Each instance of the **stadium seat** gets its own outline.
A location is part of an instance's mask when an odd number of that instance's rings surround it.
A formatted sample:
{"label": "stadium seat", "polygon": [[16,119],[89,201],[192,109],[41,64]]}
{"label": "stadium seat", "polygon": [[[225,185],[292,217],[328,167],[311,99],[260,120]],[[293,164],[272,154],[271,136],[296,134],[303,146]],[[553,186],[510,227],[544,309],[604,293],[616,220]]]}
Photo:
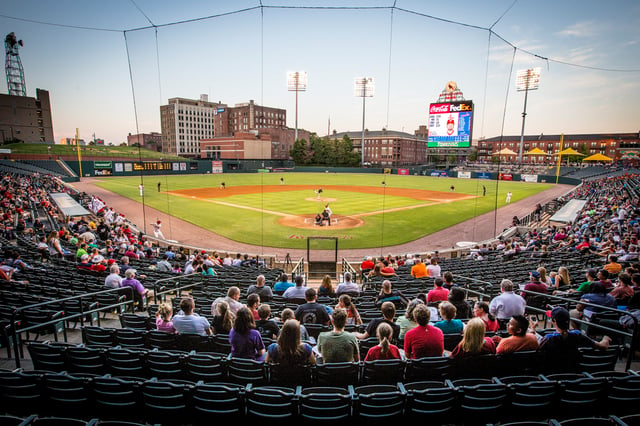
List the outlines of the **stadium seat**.
{"label": "stadium seat", "polygon": [[293,388],[268,386],[247,386],[246,391],[246,412],[248,417],[253,420],[261,423],[265,422],[268,424],[288,422],[296,417],[298,412],[297,391]]}
{"label": "stadium seat", "polygon": [[406,394],[406,406],[405,415],[411,420],[415,420],[432,424],[447,424],[453,417],[453,413],[456,408],[457,390],[447,381],[442,380],[440,381],[423,381],[403,383],[403,387]]}
{"label": "stadium seat", "polygon": [[299,413],[305,424],[327,424],[327,422],[340,425],[345,424],[350,424],[353,422],[352,413],[354,390],[351,385],[345,388],[339,387],[314,387],[302,388],[299,392]]}

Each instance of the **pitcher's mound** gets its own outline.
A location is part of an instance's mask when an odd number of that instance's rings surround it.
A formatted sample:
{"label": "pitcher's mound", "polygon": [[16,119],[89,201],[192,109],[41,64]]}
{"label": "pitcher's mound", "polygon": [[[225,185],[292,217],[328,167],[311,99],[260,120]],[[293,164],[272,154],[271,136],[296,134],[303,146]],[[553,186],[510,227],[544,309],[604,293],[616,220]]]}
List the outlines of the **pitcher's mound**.
{"label": "pitcher's mound", "polygon": [[331,215],[331,225],[328,226],[327,222],[323,222],[323,226],[315,225],[315,215],[295,215],[282,217],[278,222],[282,225],[296,228],[311,229],[328,230],[352,228],[358,227],[363,225],[364,221],[358,218],[346,216]]}

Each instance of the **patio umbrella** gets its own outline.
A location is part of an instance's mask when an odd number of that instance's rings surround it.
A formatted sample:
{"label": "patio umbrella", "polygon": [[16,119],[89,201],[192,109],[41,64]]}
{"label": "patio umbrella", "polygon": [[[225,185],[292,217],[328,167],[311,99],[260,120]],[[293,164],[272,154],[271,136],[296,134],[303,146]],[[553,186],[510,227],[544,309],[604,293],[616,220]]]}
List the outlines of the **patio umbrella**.
{"label": "patio umbrella", "polygon": [[613,161],[613,159],[605,155],[598,153],[595,154],[583,159],[583,161]]}
{"label": "patio umbrella", "polygon": [[517,153],[512,150],[507,148],[503,148],[503,149],[499,151],[492,154],[493,155],[517,155]]}
{"label": "patio umbrella", "polygon": [[525,153],[525,155],[546,155],[547,153],[536,147]]}
{"label": "patio umbrella", "polygon": [[559,155],[557,154],[564,155],[574,155],[583,156],[585,155],[581,153],[572,148],[567,148],[563,150],[555,153],[554,155]]}

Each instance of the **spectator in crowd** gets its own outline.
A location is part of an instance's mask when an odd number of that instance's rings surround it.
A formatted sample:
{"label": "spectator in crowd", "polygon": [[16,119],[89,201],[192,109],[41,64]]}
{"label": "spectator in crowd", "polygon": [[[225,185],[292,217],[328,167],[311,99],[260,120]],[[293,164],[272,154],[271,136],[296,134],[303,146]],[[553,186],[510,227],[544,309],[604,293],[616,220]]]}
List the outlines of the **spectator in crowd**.
{"label": "spectator in crowd", "polygon": [[[590,321],[595,313],[607,311],[599,307],[600,306],[612,308],[616,308],[616,302],[614,297],[610,295],[601,283],[597,282],[591,285],[589,293],[583,295],[575,308],[570,311],[571,318]],[[573,321],[573,328],[580,328],[577,322]],[[598,305],[596,306],[586,305],[579,302],[585,302]]]}
{"label": "spectator in crowd", "polygon": [[481,301],[477,301],[474,306],[474,317],[481,319],[485,325],[485,330],[488,331],[494,332],[499,330],[500,326],[498,322],[494,316],[490,313],[489,309],[489,305],[485,302]]}
{"label": "spectator in crowd", "polygon": [[454,287],[449,291],[448,301],[452,303],[456,308],[456,318],[461,319],[466,319],[471,317],[472,311],[470,304],[465,300],[465,291],[459,287]]}
{"label": "spectator in crowd", "polygon": [[622,306],[626,306],[635,293],[632,284],[631,276],[627,273],[623,272],[618,275],[618,283],[609,293],[609,295],[615,298],[617,305]]}
{"label": "spectator in crowd", "polygon": [[285,322],[279,335],[276,342],[268,346],[266,355],[265,362],[281,364],[281,366],[287,366],[291,367],[305,365],[311,365],[315,364],[315,356],[313,352],[312,346],[301,341],[300,324],[296,319],[290,319]]}
{"label": "spectator in crowd", "polygon": [[550,373],[565,373],[578,371],[578,363],[575,361],[580,358],[579,348],[584,347],[589,347],[599,349],[607,349],[611,341],[611,337],[604,335],[601,341],[595,341],[583,334],[578,330],[569,330],[571,317],[569,312],[564,307],[555,307],[551,312],[551,322],[556,331],[544,335],[540,341],[539,351],[543,353],[545,357],[545,365],[544,369]]}
{"label": "spectator in crowd", "polygon": [[331,319],[324,305],[317,302],[317,294],[315,289],[311,288],[307,288],[304,295],[306,303],[299,305],[295,312],[295,318],[302,324],[317,324],[330,325]]}
{"label": "spectator in crowd", "polygon": [[491,338],[485,336],[485,322],[480,318],[477,317],[470,320],[465,327],[462,340],[458,344],[451,353],[451,357],[464,357],[485,354],[496,354],[496,348],[495,344]]}
{"label": "spectator in crowd", "polygon": [[372,256],[366,256],[363,260],[363,261],[360,265],[360,273],[362,277],[366,276],[374,267],[375,265],[372,259]]}
{"label": "spectator in crowd", "polygon": [[159,305],[156,315],[156,329],[160,331],[164,331],[172,334],[176,332],[175,327],[174,329],[172,318],[173,314],[172,307],[169,303],[163,303]]}
{"label": "spectator in crowd", "polygon": [[[365,331],[362,333],[356,333],[356,337],[359,339],[365,339],[371,336],[376,336],[376,330],[379,324],[385,322],[389,324],[394,329],[393,338],[394,343],[399,337],[400,329],[398,325],[393,322],[395,317],[396,310],[395,305],[391,302],[384,302],[381,307],[382,317],[371,320],[367,325]],[[414,317],[415,315],[415,309],[414,311]]]}
{"label": "spectator in crowd", "polygon": [[427,277],[428,275],[427,269],[424,263],[423,264],[421,258],[417,257],[414,264],[411,269],[411,275],[415,278],[420,278]]}
{"label": "spectator in crowd", "polygon": [[[280,324],[284,324],[288,319],[295,319],[295,312],[290,308],[286,308],[281,311],[280,317]],[[305,341],[315,345],[316,342],[314,336],[310,336],[304,325],[300,323],[301,337],[302,341]]]}
{"label": "spectator in crowd", "polygon": [[376,331],[379,344],[370,348],[367,353],[364,361],[370,361],[392,359],[401,359],[402,357],[397,346],[392,344],[391,342],[393,331],[390,325],[383,323],[378,326],[377,331]]}
{"label": "spectator in crowd", "polygon": [[381,289],[375,300],[375,305],[380,306],[386,301],[392,302],[396,307],[400,307],[408,305],[409,301],[408,299],[401,291],[392,289],[392,283],[388,280],[384,280],[381,285]]}
{"label": "spectator in crowd", "polygon": [[514,315],[509,321],[507,325],[507,331],[510,335],[510,337],[504,338],[500,338],[500,336],[494,336],[493,339],[496,344],[497,342],[496,353],[510,353],[520,351],[527,351],[536,350],[538,347],[538,341],[534,332],[537,321],[533,319],[530,325],[530,323],[524,315]]}
{"label": "spectator in crowd", "polygon": [[125,271],[125,278],[121,282],[121,287],[129,287],[133,289],[133,299],[136,306],[136,310],[140,311],[144,311],[143,302],[143,298],[149,294],[149,290],[145,289],[141,282],[135,278],[137,272],[134,268],[130,268]]}
{"label": "spectator in crowd", "polygon": [[322,280],[321,284],[318,288],[318,295],[319,297],[323,296],[334,297],[337,295],[333,286],[332,280],[330,275],[325,275]]}
{"label": "spectator in crowd", "polygon": [[288,276],[287,274],[283,272],[280,276],[278,281],[274,284],[273,291],[275,293],[281,295],[290,287],[293,287],[295,284],[289,281],[288,280]]}
{"label": "spectator in crowd", "polygon": [[194,304],[193,299],[189,298],[181,299],[180,306],[180,312],[173,317],[173,325],[177,333],[182,334],[196,334],[204,336],[212,334],[211,327],[207,319],[198,315],[199,314],[194,313]]}
{"label": "spectator in crowd", "polygon": [[304,277],[300,275],[295,277],[295,286],[287,288],[282,295],[285,299],[304,299],[307,288],[304,284]]}
{"label": "spectator in crowd", "polygon": [[608,256],[608,263],[603,266],[603,269],[607,270],[609,273],[615,275],[622,271],[622,266],[618,261],[618,256],[614,254],[612,254]]}
{"label": "spectator in crowd", "polygon": [[439,313],[442,320],[434,323],[434,326],[441,329],[444,334],[458,334],[462,332],[464,328],[464,323],[460,319],[456,319],[456,307],[451,303],[447,301],[443,301],[438,307]]}
{"label": "spectator in crowd", "polygon": [[429,324],[431,314],[429,308],[423,304],[416,306],[413,312],[413,316],[417,324],[417,326],[407,332],[404,337],[404,351],[407,359],[416,359],[424,357],[437,356],[442,356],[444,349],[444,338],[442,330]]}
{"label": "spectator in crowd", "polygon": [[560,267],[554,277],[553,291],[567,291],[570,287],[571,283],[569,273],[567,267]]}
{"label": "spectator in crowd", "polygon": [[586,281],[582,282],[576,289],[571,289],[567,292],[572,293],[576,292],[583,293],[589,293],[592,284],[598,281],[598,270],[594,268],[589,268],[585,274]]}
{"label": "spectator in crowd", "polygon": [[455,285],[453,282],[453,274],[449,271],[445,271],[442,276],[444,280],[444,285],[442,286],[446,289],[451,290]]}
{"label": "spectator in crowd", "polygon": [[489,306],[489,310],[490,314],[496,317],[499,322],[504,321],[505,323],[514,315],[524,315],[526,304],[524,298],[514,293],[514,286],[512,281],[504,278],[501,283],[501,294],[492,299]]}
{"label": "spectator in crowd", "polygon": [[[270,319],[271,313],[271,309],[269,304],[265,303],[258,306],[258,312],[259,318],[256,322],[256,328],[260,333],[263,338],[276,339],[280,331],[280,328],[274,319]],[[297,328],[300,328],[299,324]]]}
{"label": "spectator in crowd", "polygon": [[260,296],[256,293],[251,293],[247,298],[246,302],[246,306],[251,312],[253,316],[255,321],[259,320],[258,307],[259,307],[261,302],[260,300]]}
{"label": "spectator in crowd", "polygon": [[427,293],[427,303],[446,301],[448,298],[449,290],[443,287],[445,281],[440,277],[434,278],[434,288]]}
{"label": "spectator in crowd", "polygon": [[121,288],[121,284],[122,280],[121,276],[119,275],[120,269],[118,265],[114,263],[110,267],[110,273],[105,279],[104,285],[108,288]]}
{"label": "spectator in crowd", "polygon": [[320,333],[318,337],[318,343],[316,348],[321,356],[324,363],[348,362],[356,362],[360,361],[358,340],[354,334],[344,330],[347,319],[347,313],[341,309],[335,309],[332,314],[333,330]]}
{"label": "spectator in crowd", "polygon": [[438,258],[436,257],[432,257],[430,261],[430,264],[425,268],[427,268],[428,276],[430,277],[434,277],[438,278],[441,277],[441,268],[439,264],[438,266]]}
{"label": "spectator in crowd", "polygon": [[404,339],[406,332],[413,328],[417,326],[413,314],[416,306],[424,304],[425,302],[418,298],[417,298],[410,301],[406,308],[405,313],[397,318],[396,323],[400,328],[399,339]]}
{"label": "spectator in crowd", "polygon": [[352,302],[351,297],[347,294],[342,294],[340,297],[335,309],[344,309],[347,313],[348,316],[347,321],[347,325],[361,325],[362,321],[358,311],[356,307]]}
{"label": "spectator in crowd", "polygon": [[237,312],[233,327],[229,333],[229,342],[231,346],[231,357],[250,359],[258,361],[264,360],[265,350],[264,344],[261,335],[256,329],[255,322],[252,314],[248,308],[242,307]]}
{"label": "spectator in crowd", "polygon": [[215,307],[216,311],[212,318],[212,327],[216,335],[217,334],[229,334],[230,330],[232,329],[235,316],[231,311],[227,302],[222,300],[217,303]]}
{"label": "spectator in crowd", "polygon": [[360,295],[360,286],[356,283],[352,282],[352,274],[349,272],[344,272],[344,281],[337,286],[336,291],[336,295],[340,296],[342,294],[346,293],[354,295]]}
{"label": "spectator in crowd", "polygon": [[239,301],[241,290],[236,286],[231,286],[227,291],[227,295],[223,297],[216,298],[213,302],[211,308],[211,312],[213,317],[217,312],[216,305],[221,301],[225,301],[229,306],[229,308],[232,314],[236,315],[239,309],[245,306]]}
{"label": "spectator in crowd", "polygon": [[273,297],[273,293],[271,288],[265,284],[266,280],[264,275],[261,274],[256,277],[256,283],[248,287],[246,292],[247,296],[252,294],[256,294],[260,297],[260,301],[265,303],[271,301]]}

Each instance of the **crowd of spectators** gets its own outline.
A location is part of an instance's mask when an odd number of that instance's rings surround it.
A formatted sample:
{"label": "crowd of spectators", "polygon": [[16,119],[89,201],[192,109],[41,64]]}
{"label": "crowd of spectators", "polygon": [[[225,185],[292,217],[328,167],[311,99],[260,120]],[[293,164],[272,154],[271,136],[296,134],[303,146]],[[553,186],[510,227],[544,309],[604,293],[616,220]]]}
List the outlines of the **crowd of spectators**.
{"label": "crowd of spectators", "polygon": [[[501,293],[488,300],[465,300],[465,293],[455,282],[456,270],[447,270],[438,253],[367,257],[359,267],[359,275],[365,282],[382,280],[380,291],[372,300],[380,315],[376,318],[364,320],[358,311],[360,299],[364,299],[367,290],[348,271],[336,286],[327,277],[318,289],[308,286],[302,276],[295,276],[292,283],[286,273],[271,284],[259,273],[244,295],[239,287],[229,286],[226,295],[213,301],[210,316],[195,313],[193,298],[183,298],[175,315],[170,305],[158,307],[156,323],[158,329],[169,333],[228,334],[232,356],[296,364],[360,360],[359,344],[364,340],[375,339],[376,343],[363,355],[364,359],[415,358],[430,356],[466,357],[481,354],[533,349],[568,352],[579,346],[606,348],[611,340],[607,335],[596,341],[580,331],[580,321],[591,321],[605,308],[624,308],[633,316],[640,307],[640,273],[637,250],[640,211],[637,175],[632,175],[586,182],[559,202],[579,197],[587,201],[575,222],[562,227],[545,226],[532,229],[522,235],[500,240],[475,248],[470,261],[479,262],[491,255],[502,255],[511,260],[522,256],[544,259],[544,254],[572,253],[577,261],[584,254],[597,255],[601,261],[600,267],[585,271],[587,281],[582,282],[564,266],[548,274],[544,268],[530,271],[530,282],[521,286],[506,278],[500,283]],[[197,273],[214,277],[227,267],[256,268],[261,264],[249,256],[201,252],[189,254],[184,248],[159,247],[129,225],[124,215],[114,211],[98,198],[79,194],[92,215],[61,219],[48,199],[48,193],[69,190],[57,180],[5,176],[0,183],[2,194],[2,236],[9,241],[26,237],[43,259],[52,262],[63,260],[75,262],[77,270],[103,275],[106,288],[132,288],[137,308],[142,310],[151,294],[144,284],[145,273],[153,271],[176,275]],[[532,300],[529,295],[577,295],[579,302],[572,311],[561,306],[548,311],[555,332],[545,335],[535,335],[537,323],[524,315]],[[432,289],[410,298],[392,286],[400,270],[409,271],[410,277],[432,283]],[[8,281],[30,266],[9,250],[3,249],[2,278]],[[276,297],[298,301],[296,308],[281,310],[279,317],[271,314],[269,304]],[[31,213],[35,207],[45,209],[51,221],[51,229],[38,225]],[[444,336],[458,334],[461,341],[445,351]],[[147,270],[133,268],[129,262],[146,260]],[[314,337],[308,330],[316,326],[328,327]],[[621,327],[629,323],[620,318]]]}

